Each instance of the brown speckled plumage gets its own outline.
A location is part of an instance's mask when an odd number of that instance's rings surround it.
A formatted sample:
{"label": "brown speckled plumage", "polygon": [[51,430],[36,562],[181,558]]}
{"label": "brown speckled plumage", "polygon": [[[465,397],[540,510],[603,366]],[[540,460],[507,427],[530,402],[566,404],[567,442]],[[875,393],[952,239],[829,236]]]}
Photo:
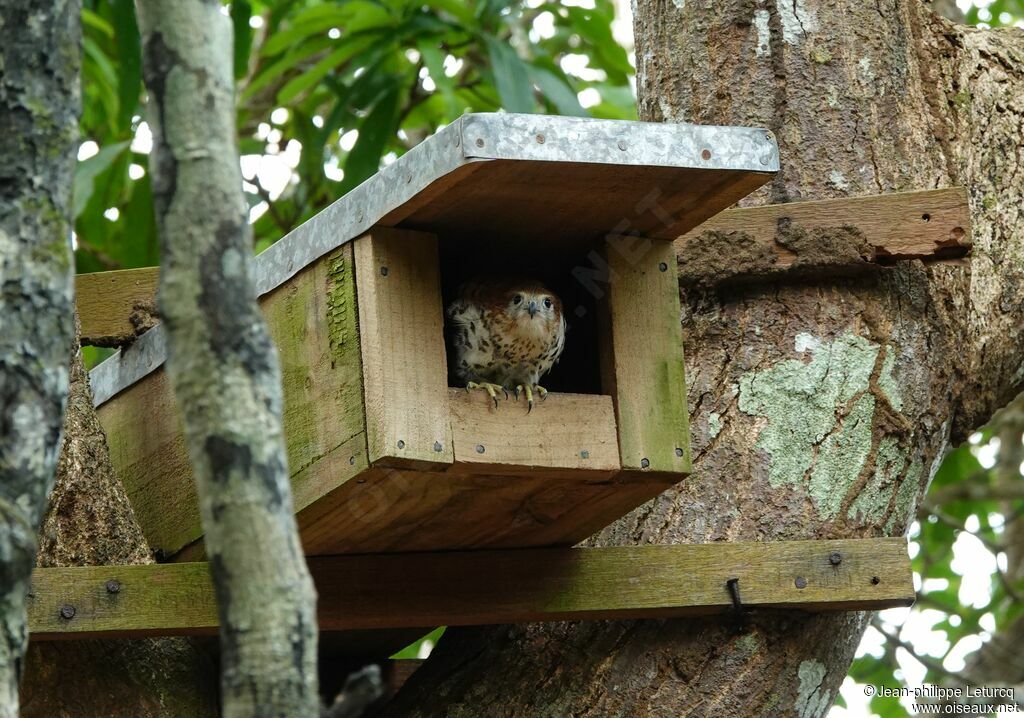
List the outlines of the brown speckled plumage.
{"label": "brown speckled plumage", "polygon": [[462,382],[491,382],[512,390],[519,384],[535,386],[558,360],[564,347],[565,325],[560,299],[538,281],[509,279],[505,280],[472,280],[461,287],[456,298],[447,308],[451,344],[454,351],[455,373]]}

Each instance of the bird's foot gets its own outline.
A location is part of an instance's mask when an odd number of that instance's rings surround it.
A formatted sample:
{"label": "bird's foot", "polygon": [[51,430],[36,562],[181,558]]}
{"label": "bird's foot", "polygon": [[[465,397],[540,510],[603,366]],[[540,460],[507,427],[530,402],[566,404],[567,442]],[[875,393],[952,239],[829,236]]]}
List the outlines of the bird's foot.
{"label": "bird's foot", "polygon": [[528,413],[532,412],[533,400],[533,394],[535,391],[542,401],[546,399],[548,392],[545,388],[539,385],[520,384],[516,386],[514,393],[517,401],[521,392],[525,393],[528,405]]}
{"label": "bird's foot", "polygon": [[485,390],[494,403],[496,410],[498,406],[498,400],[497,391],[504,393],[505,399],[508,400],[508,391],[501,385],[488,382],[480,382],[480,383],[469,381],[466,386],[467,392],[473,389],[481,389]]}

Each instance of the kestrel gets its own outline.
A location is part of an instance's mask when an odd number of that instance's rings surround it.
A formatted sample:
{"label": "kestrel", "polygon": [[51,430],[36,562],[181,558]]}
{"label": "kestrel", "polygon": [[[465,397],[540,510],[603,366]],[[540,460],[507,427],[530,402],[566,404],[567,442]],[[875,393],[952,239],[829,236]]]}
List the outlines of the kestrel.
{"label": "kestrel", "polygon": [[543,399],[548,391],[537,383],[558,360],[564,347],[565,323],[559,298],[542,284],[532,280],[477,280],[469,281],[459,289],[458,296],[447,308],[456,375],[469,389],[484,389],[498,407],[497,392],[514,391],[517,400],[521,391],[526,394],[528,412],[532,410],[534,391]]}

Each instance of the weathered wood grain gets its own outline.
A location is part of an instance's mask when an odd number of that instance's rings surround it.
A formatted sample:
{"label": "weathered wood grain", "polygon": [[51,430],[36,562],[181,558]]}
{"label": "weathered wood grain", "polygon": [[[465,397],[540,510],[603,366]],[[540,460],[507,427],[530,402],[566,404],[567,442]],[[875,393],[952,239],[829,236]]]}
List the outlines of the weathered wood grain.
{"label": "weathered wood grain", "polygon": [[603,387],[614,397],[622,467],[629,469],[684,474],[690,471],[689,430],[678,289],[675,271],[675,251],[671,242],[635,237],[614,237],[607,240],[605,254],[608,265],[607,295],[602,307],[602,333],[601,362]]}
{"label": "weathered wood grain", "polygon": [[610,397],[601,395],[565,394],[551,393],[528,414],[525,401],[501,401],[497,409],[484,393],[451,388],[448,397],[456,462],[493,467],[510,466],[519,471],[531,467],[572,468],[614,471],[620,467],[614,411]]}
{"label": "weathered wood grain", "polygon": [[368,451],[371,463],[383,462],[393,466],[417,466],[428,468],[452,463],[453,458],[447,399],[447,376],[437,238],[427,233],[379,228],[355,241],[358,305],[364,376]]}
{"label": "weathered wood grain", "polygon": [[[724,280],[734,276],[768,274],[793,267],[820,268],[836,265],[848,266],[892,263],[897,260],[918,259],[929,261],[959,259],[971,249],[971,227],[967,189],[957,188],[802,202],[725,210],[679,238],[675,243],[680,263],[680,278],[684,283],[701,282],[707,253],[718,254],[727,266],[721,268]],[[715,233],[734,233],[748,234],[750,244],[744,248],[723,240]],[[858,234],[847,235],[847,248],[835,239],[835,229],[854,228]]]}
{"label": "weathered wood grain", "polygon": [[655,481],[614,482],[615,471],[501,467],[454,466],[444,471],[431,471],[373,467],[298,517],[306,555],[528,547],[575,544],[666,489],[671,484]]}
{"label": "weathered wood grain", "polygon": [[[726,582],[736,578],[745,608],[783,608],[810,611],[879,609],[912,604],[915,596],[905,538],[623,547],[596,549],[546,549],[347,556],[312,558],[309,563],[319,594],[319,621],[322,632],[562,620],[665,617],[724,612],[733,608]],[[217,627],[215,596],[205,563],[109,567],[44,568],[34,571],[28,609],[33,640],[99,637],[213,633]]]}
{"label": "weathered wood grain", "polygon": [[81,323],[83,345],[103,346],[107,347],[120,346],[132,341],[156,321],[155,301],[159,271],[158,267],[143,268],[76,275],[76,306]]}
{"label": "weathered wood grain", "polygon": [[[362,401],[362,376],[356,313],[352,246],[344,245],[261,299],[280,358],[284,396],[284,426],[295,508],[301,511],[367,466]],[[108,436],[112,461],[151,546],[169,557],[191,544],[190,556],[197,557],[202,533],[195,490],[177,408],[162,367],[100,407],[97,412]]]}

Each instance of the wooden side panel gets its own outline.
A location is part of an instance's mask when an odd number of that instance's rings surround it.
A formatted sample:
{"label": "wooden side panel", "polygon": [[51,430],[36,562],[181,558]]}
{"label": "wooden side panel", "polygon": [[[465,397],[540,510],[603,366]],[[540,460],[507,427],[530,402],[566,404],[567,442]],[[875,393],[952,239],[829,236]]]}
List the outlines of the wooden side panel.
{"label": "wooden side panel", "polygon": [[618,237],[607,240],[606,248],[609,276],[607,297],[603,307],[604,343],[601,349],[602,379],[606,391],[610,391],[615,401],[621,462],[624,468],[656,472],[687,473],[691,470],[687,402],[675,254],[672,242],[634,237]]}
{"label": "wooden side panel", "polygon": [[359,318],[364,376],[368,448],[371,463],[427,468],[451,463],[453,459],[447,397],[447,375],[437,239],[434,235],[412,231],[378,228],[355,241]]}
{"label": "wooden side panel", "polygon": [[[352,247],[342,246],[260,300],[281,360],[284,396],[284,426],[296,511],[304,508],[367,467],[362,399],[362,375],[356,314]],[[198,504],[178,412],[165,371],[161,368],[102,406],[98,413],[109,439],[112,459],[151,547],[171,556],[202,537]]]}
{"label": "wooden side panel", "polygon": [[[905,538],[881,539],[620,547],[596,549],[552,549],[322,557],[308,562],[319,594],[318,619],[322,631],[490,624],[537,621],[667,617],[726,612],[733,609],[726,581],[737,579],[743,604],[749,608],[782,608],[806,610],[875,610],[912,604],[915,596]],[[218,624],[215,597],[207,566],[201,563],[110,567],[43,568],[35,570],[27,608],[32,640],[214,633]],[[836,553],[842,559],[836,565],[829,558]]]}
{"label": "wooden side panel", "polygon": [[[159,267],[144,268],[76,275],[76,306],[81,324],[82,345],[117,346],[130,342],[147,327],[152,318],[158,282]],[[136,317],[136,323],[131,322],[133,313]]]}
{"label": "wooden side panel", "polygon": [[511,466],[520,472],[525,467],[541,467],[614,471],[620,468],[614,411],[610,396],[551,393],[528,414],[525,401],[502,401],[497,410],[484,393],[451,388],[448,394],[454,445],[455,460],[459,463],[493,467]]}

